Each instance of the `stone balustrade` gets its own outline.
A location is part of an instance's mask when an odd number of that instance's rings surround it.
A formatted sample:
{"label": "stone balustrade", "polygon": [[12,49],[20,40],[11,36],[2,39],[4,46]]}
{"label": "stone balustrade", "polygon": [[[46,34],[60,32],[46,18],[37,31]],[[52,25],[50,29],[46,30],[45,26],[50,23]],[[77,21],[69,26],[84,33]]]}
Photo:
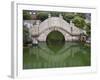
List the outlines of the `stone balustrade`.
{"label": "stone balustrade", "polygon": [[[40,22],[41,21],[37,20],[35,25],[33,25],[30,29],[30,34],[34,36],[34,35],[38,35],[38,40],[41,41],[46,41],[46,39],[49,33],[55,30],[59,31],[60,32],[64,35],[66,41],[71,41],[73,38],[73,40],[77,40],[80,38],[77,36],[72,36],[75,35],[80,35],[83,31],[84,33],[84,31],[76,27],[72,22],[71,20],[70,23],[69,23],[63,19],[62,15],[60,14],[59,13],[59,17],[51,17],[50,13],[49,15],[48,13],[48,18],[47,19],[40,23]],[[30,20],[24,22],[32,24],[36,22],[34,20],[32,21],[33,20],[28,21]]]}

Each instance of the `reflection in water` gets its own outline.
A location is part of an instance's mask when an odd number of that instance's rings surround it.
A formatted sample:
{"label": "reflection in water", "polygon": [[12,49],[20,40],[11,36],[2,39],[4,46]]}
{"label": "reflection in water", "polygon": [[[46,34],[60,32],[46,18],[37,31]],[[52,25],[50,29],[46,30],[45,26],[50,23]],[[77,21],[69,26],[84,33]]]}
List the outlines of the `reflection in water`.
{"label": "reflection in water", "polygon": [[64,42],[58,41],[55,41],[51,42],[47,42],[47,47],[52,51],[56,53],[64,47],[65,42],[63,41]]}
{"label": "reflection in water", "polygon": [[46,41],[48,48],[55,52],[56,53],[60,50],[61,50],[65,43],[65,39],[64,35],[60,32],[55,30],[55,31],[50,32],[47,37]]}
{"label": "reflection in water", "polygon": [[[38,46],[36,46],[29,48],[29,47],[27,48],[23,48],[23,68],[25,69],[29,69],[44,68],[50,68],[63,67],[67,67],[82,66],[90,66],[90,47],[88,47],[80,43],[76,42],[65,42],[65,44],[61,47],[62,48],[58,50],[57,46],[51,45],[50,46],[52,46],[52,50],[51,47],[47,46],[49,45],[44,42],[41,43],[40,42]],[[58,48],[60,46],[59,44]]]}

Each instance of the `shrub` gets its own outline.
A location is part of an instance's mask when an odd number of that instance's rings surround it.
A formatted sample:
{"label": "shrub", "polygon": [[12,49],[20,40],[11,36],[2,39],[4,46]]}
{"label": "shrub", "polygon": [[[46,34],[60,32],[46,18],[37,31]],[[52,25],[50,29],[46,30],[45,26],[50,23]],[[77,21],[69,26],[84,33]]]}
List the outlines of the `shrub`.
{"label": "shrub", "polygon": [[72,21],[76,27],[78,27],[82,29],[84,28],[85,24],[86,24],[84,19],[78,16],[77,17],[76,15]]}
{"label": "shrub", "polygon": [[91,34],[91,24],[90,23],[86,23],[86,32],[89,37]]}
{"label": "shrub", "polygon": [[32,18],[32,17],[29,13],[29,12],[24,10],[23,13],[23,20],[31,20]]}
{"label": "shrub", "polygon": [[64,13],[63,16],[64,20],[66,20],[69,24],[71,19],[72,20],[74,18],[74,14],[72,13]]}
{"label": "shrub", "polygon": [[48,18],[48,13],[46,12],[38,12],[37,15],[37,19],[43,21]]}
{"label": "shrub", "polygon": [[30,44],[31,39],[30,41],[29,33],[29,29],[25,26],[23,26],[23,45],[26,46],[29,42]]}

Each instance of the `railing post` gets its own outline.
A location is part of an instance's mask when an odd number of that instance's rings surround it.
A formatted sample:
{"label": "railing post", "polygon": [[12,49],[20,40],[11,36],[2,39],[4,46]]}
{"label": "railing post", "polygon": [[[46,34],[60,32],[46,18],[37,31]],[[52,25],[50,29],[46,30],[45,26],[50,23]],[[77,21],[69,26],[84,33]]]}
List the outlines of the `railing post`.
{"label": "railing post", "polygon": [[48,27],[50,27],[50,22],[51,14],[49,12],[48,17]]}
{"label": "railing post", "polygon": [[62,14],[59,14],[59,18],[63,19],[63,18]]}
{"label": "railing post", "polygon": [[59,19],[60,27],[62,27],[62,21],[63,17],[62,14],[59,14]]}
{"label": "railing post", "polygon": [[48,15],[48,18],[52,17],[51,16],[50,12]]}

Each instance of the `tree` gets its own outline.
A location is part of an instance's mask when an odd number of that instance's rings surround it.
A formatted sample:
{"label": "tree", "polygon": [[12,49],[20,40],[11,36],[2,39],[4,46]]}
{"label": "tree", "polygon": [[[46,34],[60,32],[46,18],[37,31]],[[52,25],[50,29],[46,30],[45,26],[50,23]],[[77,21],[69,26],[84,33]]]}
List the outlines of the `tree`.
{"label": "tree", "polygon": [[78,16],[84,19],[86,19],[85,14],[86,13],[75,13],[75,16]]}
{"label": "tree", "polygon": [[91,36],[91,23],[86,23],[86,32],[88,36]]}
{"label": "tree", "polygon": [[59,17],[59,14],[61,13],[57,12],[50,12],[51,16],[55,17]]}
{"label": "tree", "polygon": [[37,19],[39,19],[39,20],[43,21],[48,18],[48,12],[38,12],[37,15]]}
{"label": "tree", "polygon": [[29,13],[28,11],[24,10],[23,13],[23,20],[31,20],[32,18],[32,17]]}
{"label": "tree", "polygon": [[30,40],[29,35],[29,29],[25,26],[23,26],[23,45],[26,46],[29,42],[29,38]]}
{"label": "tree", "polygon": [[74,17],[75,16],[74,13],[63,13],[63,17],[65,21],[66,20],[69,24],[70,22]]}
{"label": "tree", "polygon": [[76,27],[83,29],[84,29],[84,27],[86,24],[84,19],[78,16],[75,16],[73,20],[72,21]]}

